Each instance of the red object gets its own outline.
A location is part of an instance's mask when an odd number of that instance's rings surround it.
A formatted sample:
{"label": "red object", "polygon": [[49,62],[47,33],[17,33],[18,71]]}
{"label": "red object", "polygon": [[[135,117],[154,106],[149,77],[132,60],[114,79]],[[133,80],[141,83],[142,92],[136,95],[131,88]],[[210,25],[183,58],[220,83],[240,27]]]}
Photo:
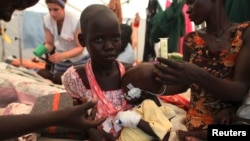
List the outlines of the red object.
{"label": "red object", "polygon": [[170,103],[175,105],[187,111],[189,106],[189,101],[185,98],[179,95],[172,95],[170,96],[159,96],[160,99],[167,103]]}
{"label": "red object", "polygon": [[136,13],[135,18],[133,22],[133,26],[137,28],[139,27],[140,22],[140,18],[139,13]]}
{"label": "red object", "polygon": [[138,28],[139,26],[139,22],[134,21],[133,24],[134,27]]}

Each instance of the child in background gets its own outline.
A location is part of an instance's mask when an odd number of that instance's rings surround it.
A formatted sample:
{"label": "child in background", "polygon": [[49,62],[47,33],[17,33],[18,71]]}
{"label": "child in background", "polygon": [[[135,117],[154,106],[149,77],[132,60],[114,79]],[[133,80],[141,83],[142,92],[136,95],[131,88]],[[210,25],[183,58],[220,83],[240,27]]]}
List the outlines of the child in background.
{"label": "child in background", "polygon": [[[110,133],[114,136],[118,135],[121,128],[119,126],[115,126],[112,122],[118,111],[124,110],[126,107],[126,101],[122,97],[123,92],[121,88],[121,78],[125,72],[126,69],[133,65],[127,64],[123,64],[116,59],[121,49],[121,36],[120,25],[118,21],[117,17],[112,10],[107,7],[103,5],[97,4],[87,6],[81,14],[80,20],[81,32],[78,37],[79,41],[82,46],[86,46],[89,53],[90,57],[86,64],[71,67],[63,74],[62,78],[62,82],[67,92],[74,100],[76,105],[81,103],[80,99],[85,98],[89,100],[96,98],[98,99],[97,108],[97,112],[96,119],[104,115],[108,115],[108,117],[99,128],[105,134]],[[90,134],[93,133],[89,129]]]}
{"label": "child in background", "polygon": [[131,26],[130,26],[126,24],[120,24],[121,32],[121,51],[118,57],[117,56],[117,60],[118,60],[122,62],[129,63],[133,64],[135,61],[135,54],[134,50],[132,46],[131,36],[132,32],[132,30]]}

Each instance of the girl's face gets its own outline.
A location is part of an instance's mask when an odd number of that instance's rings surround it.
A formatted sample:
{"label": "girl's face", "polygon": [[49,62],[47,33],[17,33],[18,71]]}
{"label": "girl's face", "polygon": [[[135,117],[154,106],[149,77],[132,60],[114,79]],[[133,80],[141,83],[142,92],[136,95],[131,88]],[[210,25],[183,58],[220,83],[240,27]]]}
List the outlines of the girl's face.
{"label": "girl's face", "polygon": [[88,28],[85,31],[84,35],[85,35],[84,39],[85,45],[87,48],[92,60],[93,61],[103,65],[113,63],[117,57],[120,52],[121,46],[121,36],[119,24],[117,19],[113,13],[112,14],[108,13],[104,13],[96,17],[90,17],[94,19],[88,24]]}
{"label": "girl's face", "polygon": [[64,8],[62,8],[59,4],[53,3],[48,3],[47,6],[50,14],[52,18],[56,21],[58,21],[64,19]]}
{"label": "girl's face", "polygon": [[209,17],[210,17],[212,10],[211,12],[212,8],[212,0],[186,0],[186,4],[188,5],[188,10],[186,12],[189,16],[190,21],[192,21],[197,25],[198,25],[205,21]]}

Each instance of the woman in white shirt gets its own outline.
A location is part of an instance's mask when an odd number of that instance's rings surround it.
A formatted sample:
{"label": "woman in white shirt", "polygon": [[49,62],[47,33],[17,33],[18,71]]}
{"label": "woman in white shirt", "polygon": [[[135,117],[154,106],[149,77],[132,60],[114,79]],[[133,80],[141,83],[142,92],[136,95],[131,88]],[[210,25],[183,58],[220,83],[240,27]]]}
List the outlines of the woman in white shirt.
{"label": "woman in white shirt", "polygon": [[67,0],[47,0],[45,1],[48,7],[49,12],[43,19],[45,35],[45,41],[44,45],[47,49],[47,53],[50,53],[54,51],[48,58],[51,63],[55,64],[54,69],[54,73],[58,73],[62,74],[67,68],[73,65],[75,65],[85,63],[88,58],[88,53],[86,49],[79,44],[78,39],[78,33],[80,33],[79,22],[79,16],[75,15],[65,7]]}

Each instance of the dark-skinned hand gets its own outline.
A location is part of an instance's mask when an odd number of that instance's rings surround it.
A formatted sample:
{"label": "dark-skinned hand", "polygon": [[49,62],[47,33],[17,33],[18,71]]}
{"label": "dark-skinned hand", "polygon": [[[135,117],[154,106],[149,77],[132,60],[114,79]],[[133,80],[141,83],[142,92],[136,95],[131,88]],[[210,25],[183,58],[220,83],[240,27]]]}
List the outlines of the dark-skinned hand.
{"label": "dark-skinned hand", "polygon": [[184,85],[193,83],[195,80],[193,77],[195,73],[197,73],[202,70],[197,66],[188,62],[181,60],[179,60],[177,61],[160,57],[156,59],[158,62],[154,65],[156,66],[156,70],[154,72],[157,80],[167,85]]}

